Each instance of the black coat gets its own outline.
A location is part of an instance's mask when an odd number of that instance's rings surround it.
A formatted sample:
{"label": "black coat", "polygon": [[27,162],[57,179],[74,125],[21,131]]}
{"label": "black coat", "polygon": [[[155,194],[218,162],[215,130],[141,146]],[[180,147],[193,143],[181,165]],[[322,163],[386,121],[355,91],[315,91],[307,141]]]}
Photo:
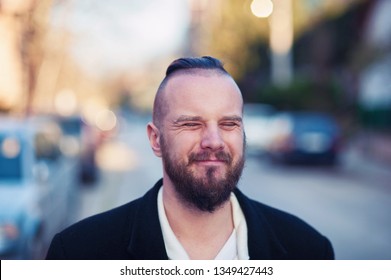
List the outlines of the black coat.
{"label": "black coat", "polygon": [[[155,186],[142,197],[112,210],[90,217],[71,226],[55,236],[52,241],[46,259],[68,259],[77,260],[84,259],[95,260],[102,259],[109,260],[132,259],[143,260],[150,259],[155,260],[168,259],[158,218],[157,195],[162,183],[161,179]],[[238,190],[234,191],[245,217],[248,229],[248,247],[250,259],[275,259],[279,260],[286,259],[302,259],[306,260],[317,259],[334,259],[334,253],[330,241],[306,223],[296,217],[286,213],[250,199]]]}

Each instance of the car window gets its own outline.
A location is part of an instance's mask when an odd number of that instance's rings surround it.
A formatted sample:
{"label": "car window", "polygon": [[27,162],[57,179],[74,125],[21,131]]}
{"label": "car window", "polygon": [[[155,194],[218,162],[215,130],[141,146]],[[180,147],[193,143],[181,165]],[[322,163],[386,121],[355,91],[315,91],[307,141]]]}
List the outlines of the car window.
{"label": "car window", "polygon": [[0,136],[0,180],[20,180],[22,177],[22,146],[17,138],[13,137]]}

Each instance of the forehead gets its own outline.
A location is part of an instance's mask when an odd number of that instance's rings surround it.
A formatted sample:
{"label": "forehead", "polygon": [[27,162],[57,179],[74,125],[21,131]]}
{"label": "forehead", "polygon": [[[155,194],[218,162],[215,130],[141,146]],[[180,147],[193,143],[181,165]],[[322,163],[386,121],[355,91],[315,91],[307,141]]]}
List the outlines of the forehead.
{"label": "forehead", "polygon": [[229,114],[241,114],[243,101],[240,90],[232,78],[228,75],[211,70],[205,70],[194,73],[183,73],[177,74],[169,79],[167,82],[165,90],[165,99],[170,109],[169,112],[175,112],[180,111],[183,113],[195,114],[203,112],[214,111]]}

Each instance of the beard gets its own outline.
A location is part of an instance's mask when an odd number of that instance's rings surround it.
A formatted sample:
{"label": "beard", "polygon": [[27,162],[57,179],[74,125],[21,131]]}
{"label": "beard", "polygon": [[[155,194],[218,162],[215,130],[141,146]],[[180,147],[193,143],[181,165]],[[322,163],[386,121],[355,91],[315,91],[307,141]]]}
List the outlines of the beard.
{"label": "beard", "polygon": [[[198,153],[190,153],[188,163],[172,158],[169,152],[169,149],[165,142],[164,137],[161,137],[161,148],[163,163],[166,173],[173,183],[176,192],[179,196],[182,202],[188,206],[206,212],[212,213],[227,201],[228,201],[232,192],[236,187],[241,176],[244,166],[244,145],[242,155],[236,163],[233,163],[232,156],[224,151],[213,152],[211,151],[205,151]],[[203,170],[204,174],[197,177],[190,167],[198,161],[210,159],[212,156],[221,161],[226,165],[227,170],[223,176],[217,174],[222,166],[205,166]]]}

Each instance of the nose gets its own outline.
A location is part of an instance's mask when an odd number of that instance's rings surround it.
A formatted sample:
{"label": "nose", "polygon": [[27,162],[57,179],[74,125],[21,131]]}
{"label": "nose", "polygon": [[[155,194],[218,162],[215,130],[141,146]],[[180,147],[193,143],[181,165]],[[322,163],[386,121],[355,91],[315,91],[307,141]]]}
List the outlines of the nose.
{"label": "nose", "polygon": [[201,148],[206,149],[215,150],[219,150],[223,148],[224,146],[224,142],[220,132],[218,126],[207,126],[204,130],[202,135],[201,144]]}

